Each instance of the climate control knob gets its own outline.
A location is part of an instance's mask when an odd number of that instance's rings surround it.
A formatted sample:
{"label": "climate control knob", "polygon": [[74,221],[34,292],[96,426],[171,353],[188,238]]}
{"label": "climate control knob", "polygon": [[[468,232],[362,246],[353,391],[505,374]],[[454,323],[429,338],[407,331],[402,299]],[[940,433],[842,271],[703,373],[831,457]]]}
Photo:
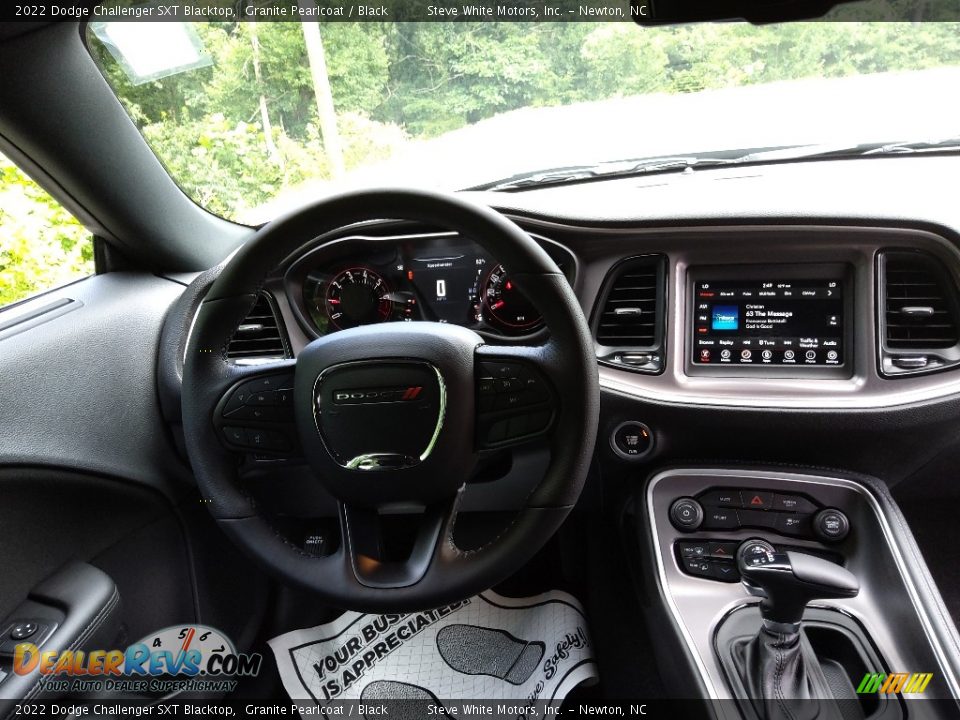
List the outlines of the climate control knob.
{"label": "climate control knob", "polygon": [[838,542],[842,540],[849,534],[850,526],[849,520],[845,514],[839,510],[830,508],[819,511],[814,517],[813,522],[813,528],[818,537],[826,542]]}
{"label": "climate control knob", "polygon": [[669,512],[670,519],[675,528],[684,532],[691,532],[696,530],[702,523],[704,516],[703,508],[697,500],[687,497],[683,497],[675,500],[671,505]]}

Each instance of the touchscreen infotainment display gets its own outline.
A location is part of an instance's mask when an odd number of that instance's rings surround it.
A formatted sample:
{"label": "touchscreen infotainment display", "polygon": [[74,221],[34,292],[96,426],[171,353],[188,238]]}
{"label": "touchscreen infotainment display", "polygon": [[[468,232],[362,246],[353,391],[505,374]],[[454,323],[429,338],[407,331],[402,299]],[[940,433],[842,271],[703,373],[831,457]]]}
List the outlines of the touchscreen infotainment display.
{"label": "touchscreen infotainment display", "polygon": [[694,283],[693,352],[692,363],[699,365],[778,366],[838,366],[844,363],[843,330],[844,320],[843,281],[838,279],[769,279],[758,280],[698,280]]}

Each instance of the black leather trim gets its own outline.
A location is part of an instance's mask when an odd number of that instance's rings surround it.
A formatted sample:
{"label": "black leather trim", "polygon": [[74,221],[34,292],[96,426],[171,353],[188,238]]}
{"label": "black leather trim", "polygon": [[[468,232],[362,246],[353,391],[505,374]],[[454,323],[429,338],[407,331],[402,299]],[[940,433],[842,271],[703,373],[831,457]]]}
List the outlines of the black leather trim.
{"label": "black leather trim", "polygon": [[[5,622],[22,617],[59,617],[59,626],[43,645],[42,650],[70,651],[98,649],[115,641],[118,631],[120,597],[114,581],[105,573],[89,564],[73,561],[58,570],[31,590],[27,599]],[[10,674],[0,685],[0,699],[35,699],[46,695],[37,671],[25,676]]]}

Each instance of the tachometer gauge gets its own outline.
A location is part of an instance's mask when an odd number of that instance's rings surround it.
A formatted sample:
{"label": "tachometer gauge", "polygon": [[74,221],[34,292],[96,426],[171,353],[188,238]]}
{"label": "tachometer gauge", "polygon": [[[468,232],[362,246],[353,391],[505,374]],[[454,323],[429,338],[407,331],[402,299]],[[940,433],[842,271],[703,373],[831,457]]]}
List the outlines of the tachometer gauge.
{"label": "tachometer gauge", "polygon": [[337,329],[346,329],[362,325],[387,321],[391,315],[392,302],[390,298],[390,289],[382,277],[369,268],[353,267],[340,272],[328,284],[324,300],[325,309],[331,323]]}
{"label": "tachometer gauge", "polygon": [[481,297],[487,321],[505,331],[515,333],[531,331],[542,325],[542,317],[532,304],[516,287],[502,265],[498,264],[491,271],[484,282],[481,291]]}

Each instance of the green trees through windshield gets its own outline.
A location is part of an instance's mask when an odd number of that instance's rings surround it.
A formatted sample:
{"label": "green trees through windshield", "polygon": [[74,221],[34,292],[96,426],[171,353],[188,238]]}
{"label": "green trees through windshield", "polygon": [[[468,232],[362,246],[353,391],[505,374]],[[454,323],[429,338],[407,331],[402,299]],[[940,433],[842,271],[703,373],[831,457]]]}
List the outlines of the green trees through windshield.
{"label": "green trees through windshield", "polygon": [[[811,77],[832,77],[955,64],[960,56],[960,23],[799,23],[761,27],[730,23],[641,29],[628,23],[325,23],[320,27],[343,162],[347,170],[386,159],[422,141],[517,108],[565,105],[649,93],[677,93]],[[331,179],[338,171],[325,147],[303,35],[299,22],[200,24],[196,27],[212,65],[134,87],[103,47],[91,35],[91,43],[112,85],[155,151],[187,193],[205,207],[224,216],[243,219],[248,211],[307,181]]]}

